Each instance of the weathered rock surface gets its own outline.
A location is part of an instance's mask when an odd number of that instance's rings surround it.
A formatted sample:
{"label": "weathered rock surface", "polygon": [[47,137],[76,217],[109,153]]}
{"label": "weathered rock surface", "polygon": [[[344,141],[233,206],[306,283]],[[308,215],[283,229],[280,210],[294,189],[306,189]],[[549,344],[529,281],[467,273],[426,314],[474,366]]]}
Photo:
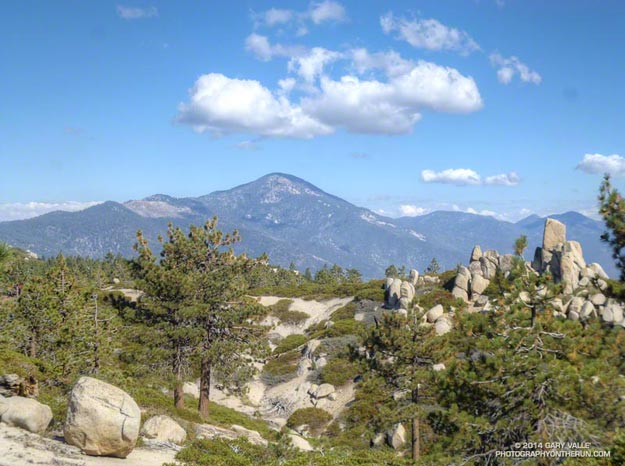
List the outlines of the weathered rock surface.
{"label": "weathered rock surface", "polygon": [[406,431],[402,424],[398,423],[387,433],[387,442],[389,446],[396,450],[400,449],[405,445],[406,441]]}
{"label": "weathered rock surface", "polygon": [[65,440],[70,444],[78,447],[88,455],[99,456],[110,456],[125,458],[135,447],[139,432],[141,413],[137,404],[126,392],[112,385],[90,377],[81,377],[73,388],[70,396],[64,431]]}
{"label": "weathered rock surface", "polygon": [[437,304],[428,311],[426,315],[427,322],[432,323],[433,323],[444,314],[444,309],[442,305],[441,304]]}
{"label": "weathered rock surface", "polygon": [[50,407],[30,398],[16,396],[8,398],[0,398],[0,421],[10,426],[21,428],[33,433],[42,433],[46,430],[52,419],[52,412]]}
{"label": "weathered rock surface", "polygon": [[185,429],[181,427],[178,423],[168,416],[164,415],[158,415],[150,418],[146,421],[141,429],[141,435],[147,438],[156,440],[162,442],[180,444],[184,443],[187,435]]}

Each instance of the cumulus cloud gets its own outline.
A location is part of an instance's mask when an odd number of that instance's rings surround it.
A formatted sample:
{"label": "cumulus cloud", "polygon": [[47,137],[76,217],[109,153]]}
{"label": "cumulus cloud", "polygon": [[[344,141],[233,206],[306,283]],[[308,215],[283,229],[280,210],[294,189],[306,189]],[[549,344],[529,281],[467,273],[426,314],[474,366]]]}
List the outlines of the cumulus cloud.
{"label": "cumulus cloud", "polygon": [[409,19],[394,16],[391,11],[380,18],[380,22],[383,32],[387,34],[393,33],[397,33],[397,38],[405,41],[414,47],[419,48],[436,51],[447,50],[455,51],[463,54],[468,54],[481,48],[468,33],[445,25],[434,19]]}
{"label": "cumulus cloud", "polygon": [[31,218],[51,212],[60,210],[73,212],[85,209],[101,203],[101,201],[90,201],[86,202],[70,201],[58,202],[54,203],[42,202],[12,203],[4,203],[0,204],[0,221],[6,221],[26,219]]}
{"label": "cumulus cloud", "polygon": [[493,66],[497,67],[497,76],[500,83],[509,84],[516,75],[518,75],[521,81],[538,85],[541,83],[542,79],[541,75],[537,72],[530,69],[527,65],[520,61],[517,57],[513,56],[506,58],[497,53],[490,54],[490,60]]}
{"label": "cumulus cloud", "polygon": [[126,20],[130,20],[152,18],[158,16],[158,9],[153,6],[143,8],[118,5],[116,9],[118,16]]}
{"label": "cumulus cloud", "polygon": [[464,168],[448,169],[438,172],[429,169],[421,171],[421,178],[423,182],[428,183],[452,184],[457,186],[484,185],[490,185],[513,186],[517,185],[520,181],[520,177],[514,172],[489,176],[483,179],[476,171]]}
{"label": "cumulus cloud", "polygon": [[246,50],[254,54],[260,61],[269,61],[275,57],[290,57],[299,56],[305,53],[305,49],[303,47],[295,46],[287,46],[280,44],[271,44],[267,37],[256,33],[252,33],[245,39],[245,46]]}
{"label": "cumulus cloud", "polygon": [[293,19],[295,15],[293,11],[285,9],[280,9],[272,8],[263,13],[264,23],[269,27],[273,27],[277,25],[289,23]]}
{"label": "cumulus cloud", "polygon": [[352,63],[352,67],[357,73],[361,75],[370,71],[381,70],[390,76],[396,76],[407,73],[415,66],[414,61],[403,59],[400,54],[394,51],[370,53],[367,49],[362,48],[351,49],[349,53]]}
{"label": "cumulus cloud", "polygon": [[489,176],[484,179],[484,184],[489,185],[516,186],[520,181],[520,177],[514,172],[509,172],[511,173]]}
{"label": "cumulus cloud", "polygon": [[314,24],[320,24],[324,22],[341,22],[347,20],[347,15],[344,7],[340,3],[329,0],[326,0],[321,2],[311,4],[310,13],[310,18]]}
{"label": "cumulus cloud", "polygon": [[210,73],[199,78],[189,92],[190,101],[179,105],[178,122],[191,125],[195,131],[201,133],[207,132],[214,135],[237,133],[253,134],[270,137],[287,137],[308,139],[319,135],[331,133],[334,129],[305,113],[300,106],[291,104],[286,97],[274,95],[271,91],[255,80],[232,79],[218,73]]}
{"label": "cumulus cloud", "polygon": [[341,58],[342,54],[337,52],[328,50],[320,47],[315,47],[303,55],[302,55],[291,58],[288,64],[288,70],[291,72],[295,72],[308,83],[314,82],[317,77],[323,74],[324,68],[327,65]]}
{"label": "cumulus cloud", "polygon": [[399,207],[402,216],[407,216],[411,217],[424,215],[430,213],[431,209],[426,208],[422,207],[418,207],[415,205],[408,204],[404,204]]}
{"label": "cumulus cloud", "polygon": [[252,16],[256,27],[264,26],[270,28],[281,26],[292,26],[296,27],[296,36],[302,36],[308,34],[308,24],[319,25],[330,22],[345,22],[348,18],[347,13],[344,7],[341,3],[330,0],[325,0],[320,2],[312,2],[306,11],[272,8],[260,13],[253,13]]}
{"label": "cumulus cloud", "polygon": [[625,158],[615,154],[607,156],[600,154],[585,154],[583,158],[575,168],[590,174],[607,173],[617,176],[625,176]]}
{"label": "cumulus cloud", "polygon": [[[422,111],[427,109],[451,113],[470,113],[482,108],[482,100],[474,78],[464,76],[454,69],[423,61],[415,63],[405,61],[404,72],[386,70],[386,80],[366,79],[347,74],[336,80],[324,74],[324,67],[331,62],[350,56],[320,48],[316,48],[290,58],[289,69],[303,80],[300,88],[304,93],[297,102],[289,100],[289,94],[298,84],[292,77],[279,81],[279,88],[274,92],[254,80],[232,79],[220,74],[213,73],[201,76],[190,91],[190,101],[179,105],[178,121],[192,126],[196,131],[214,134],[245,133],[271,137],[309,138],[334,132],[338,127],[356,133],[385,134],[409,134],[414,124],[420,120]],[[283,51],[255,36],[249,43],[260,53],[269,50],[264,56],[279,53]],[[402,57],[394,57],[398,65]]]}

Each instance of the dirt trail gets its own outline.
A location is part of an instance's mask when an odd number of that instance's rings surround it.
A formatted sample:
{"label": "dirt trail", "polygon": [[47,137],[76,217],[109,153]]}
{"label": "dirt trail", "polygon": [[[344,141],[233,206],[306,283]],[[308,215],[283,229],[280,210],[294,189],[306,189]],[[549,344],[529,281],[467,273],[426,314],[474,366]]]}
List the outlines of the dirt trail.
{"label": "dirt trail", "polygon": [[162,449],[141,447],[136,449],[125,459],[102,457],[94,457],[83,455],[78,448],[68,445],[61,440],[44,437],[13,427],[0,423],[0,466],[30,466],[34,465],[57,466],[161,466],[165,463],[174,462],[175,451],[170,449]]}

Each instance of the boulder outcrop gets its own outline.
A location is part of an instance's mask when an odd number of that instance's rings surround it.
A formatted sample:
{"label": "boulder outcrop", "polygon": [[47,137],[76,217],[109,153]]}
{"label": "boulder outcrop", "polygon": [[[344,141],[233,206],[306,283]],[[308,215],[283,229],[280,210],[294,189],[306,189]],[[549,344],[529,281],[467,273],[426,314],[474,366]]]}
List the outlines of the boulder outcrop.
{"label": "boulder outcrop", "polygon": [[140,409],[134,400],[124,391],[112,385],[90,377],[81,377],[72,389],[68,406],[64,431],[64,436],[67,443],[79,447],[84,453],[94,456],[110,456],[124,458],[134,449],[138,437],[141,417]]}

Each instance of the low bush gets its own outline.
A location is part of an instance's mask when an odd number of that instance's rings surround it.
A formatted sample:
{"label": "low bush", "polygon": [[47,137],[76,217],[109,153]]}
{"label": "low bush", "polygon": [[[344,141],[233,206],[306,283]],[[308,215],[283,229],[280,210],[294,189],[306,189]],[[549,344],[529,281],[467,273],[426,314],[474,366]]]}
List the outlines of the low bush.
{"label": "low bush", "polygon": [[305,344],[308,340],[307,336],[296,334],[290,335],[280,340],[277,346],[272,353],[276,354],[280,354],[288,352],[297,348]]}
{"label": "low bush", "polygon": [[359,373],[359,369],[357,365],[350,361],[342,358],[336,358],[330,360],[321,370],[320,378],[323,383],[328,383],[336,386],[340,386],[354,379]]}
{"label": "low bush", "polygon": [[314,435],[319,435],[329,423],[332,419],[332,415],[326,411],[313,407],[305,408],[299,409],[293,412],[287,421],[287,426],[293,429],[295,429],[300,426],[307,425],[310,433]]}
{"label": "low bush", "polygon": [[265,365],[262,372],[261,377],[264,383],[270,386],[285,382],[294,378],[297,374],[297,369],[301,354],[296,351],[290,351],[270,360]]}
{"label": "low bush", "polygon": [[330,318],[330,320],[335,322],[341,320],[353,319],[355,315],[356,311],[356,305],[353,301],[349,303],[333,312]]}
{"label": "low bush", "polygon": [[415,298],[416,303],[427,311],[435,305],[440,304],[446,309],[450,307],[454,307],[458,310],[465,307],[464,301],[460,298],[454,297],[449,291],[442,289],[436,289]]}

